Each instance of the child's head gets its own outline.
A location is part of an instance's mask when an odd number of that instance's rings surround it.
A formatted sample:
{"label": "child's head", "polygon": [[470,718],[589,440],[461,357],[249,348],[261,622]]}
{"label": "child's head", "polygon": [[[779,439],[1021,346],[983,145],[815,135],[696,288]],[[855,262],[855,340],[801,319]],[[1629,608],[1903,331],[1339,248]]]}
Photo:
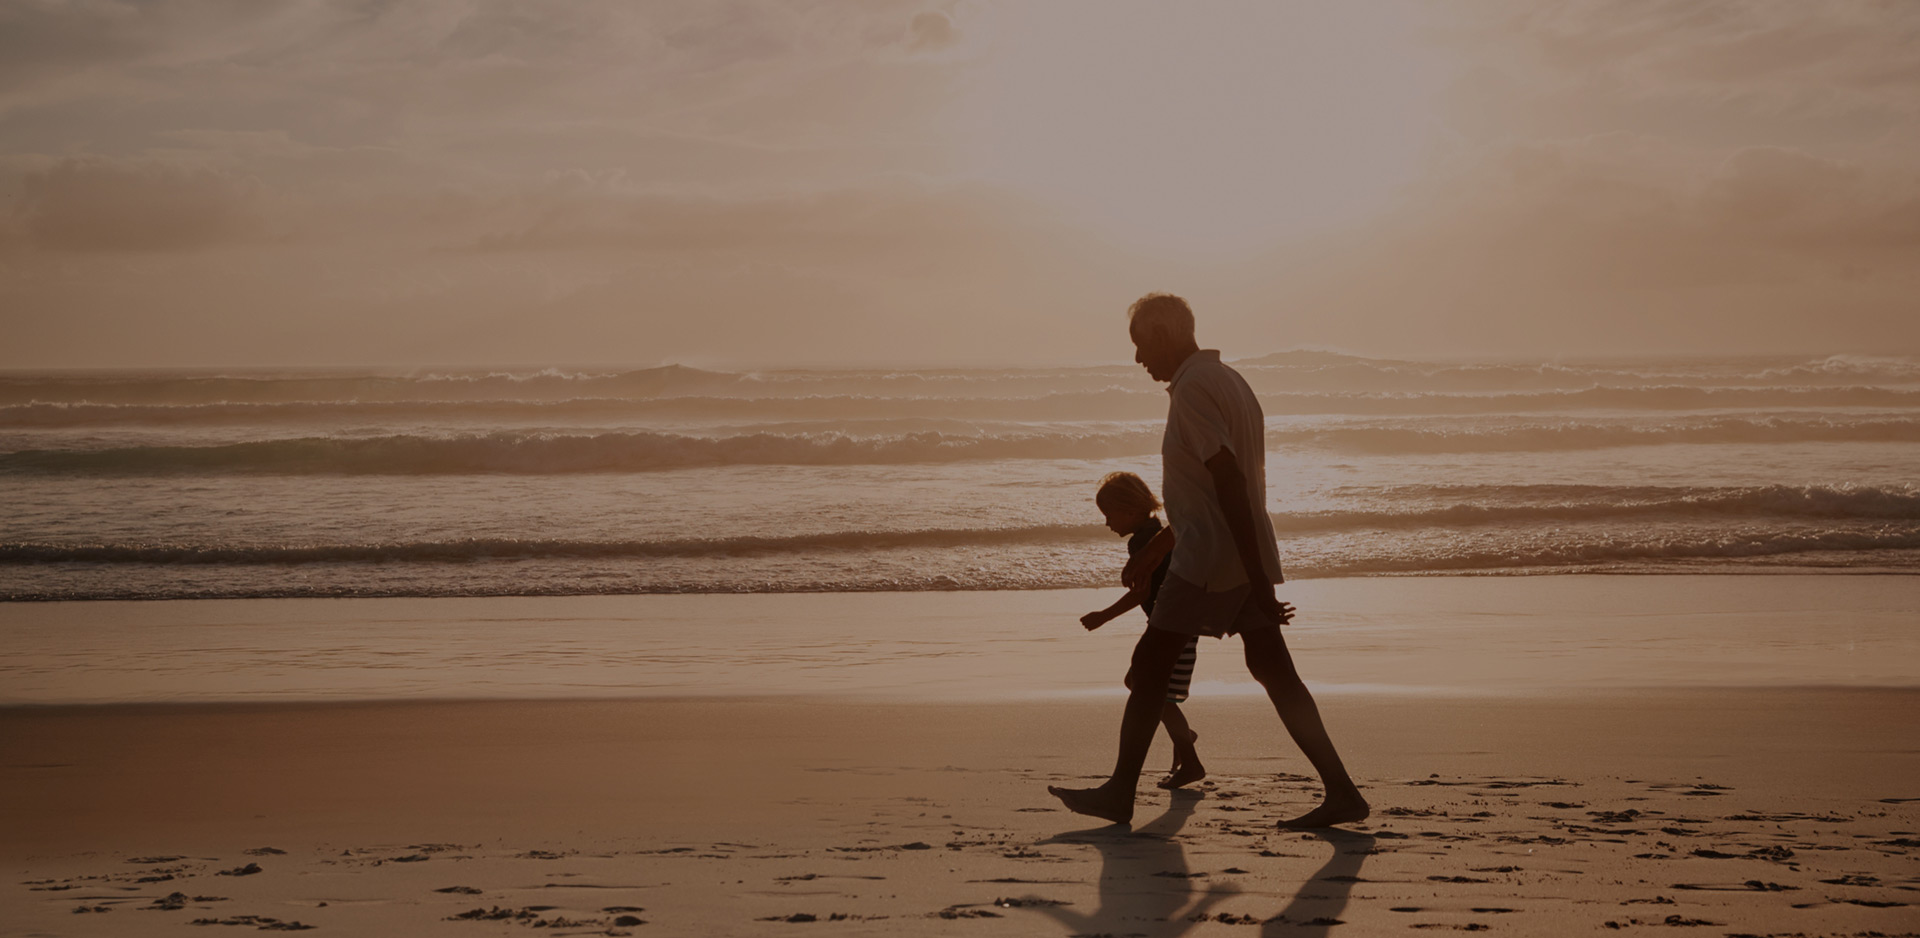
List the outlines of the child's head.
{"label": "child's head", "polygon": [[1113,472],[1102,479],[1095,495],[1096,504],[1105,516],[1107,526],[1117,534],[1124,536],[1133,534],[1162,505],[1139,475],[1129,472]]}

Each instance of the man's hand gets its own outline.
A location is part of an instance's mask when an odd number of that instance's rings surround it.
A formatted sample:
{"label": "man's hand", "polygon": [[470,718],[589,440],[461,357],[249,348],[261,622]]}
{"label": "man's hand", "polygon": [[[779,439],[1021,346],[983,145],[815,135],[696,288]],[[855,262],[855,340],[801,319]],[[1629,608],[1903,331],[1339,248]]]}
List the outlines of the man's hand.
{"label": "man's hand", "polygon": [[1251,584],[1252,590],[1250,597],[1261,611],[1264,617],[1275,624],[1282,625],[1288,624],[1296,612],[1295,606],[1279,601],[1275,593],[1275,587],[1271,582],[1257,581]]}
{"label": "man's hand", "polygon": [[1128,589],[1138,591],[1145,590],[1151,577],[1175,546],[1175,537],[1172,527],[1163,527],[1140,551],[1130,557],[1122,572],[1122,582]]}
{"label": "man's hand", "polygon": [[1084,628],[1090,631],[1100,627],[1111,619],[1103,611],[1095,611],[1081,617],[1080,621]]}

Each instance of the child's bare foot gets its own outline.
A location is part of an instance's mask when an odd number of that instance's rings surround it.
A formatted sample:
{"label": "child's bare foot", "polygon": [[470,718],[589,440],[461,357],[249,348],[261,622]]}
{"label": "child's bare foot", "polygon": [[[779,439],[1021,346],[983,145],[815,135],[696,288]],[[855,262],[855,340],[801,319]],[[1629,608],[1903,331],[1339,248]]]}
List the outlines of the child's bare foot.
{"label": "child's bare foot", "polygon": [[1280,821],[1277,825],[1280,829],[1301,830],[1323,828],[1363,820],[1370,815],[1370,805],[1355,789],[1337,796],[1331,795],[1318,807],[1294,819]]}
{"label": "child's bare foot", "polygon": [[1047,790],[1060,800],[1070,811],[1110,821],[1117,824],[1129,824],[1133,813],[1133,798],[1131,794],[1122,794],[1113,790],[1110,784],[1088,789],[1069,789],[1050,785]]}
{"label": "child's bare foot", "polygon": [[1207,776],[1203,766],[1196,759],[1177,764],[1169,774],[1157,783],[1158,788],[1170,790],[1180,788],[1185,785],[1194,783],[1204,779]]}
{"label": "child's bare foot", "polygon": [[1201,764],[1194,745],[1198,738],[1198,732],[1188,729],[1184,743],[1175,739],[1173,762],[1166,776],[1156,783],[1158,788],[1171,790],[1206,778],[1206,772]]}

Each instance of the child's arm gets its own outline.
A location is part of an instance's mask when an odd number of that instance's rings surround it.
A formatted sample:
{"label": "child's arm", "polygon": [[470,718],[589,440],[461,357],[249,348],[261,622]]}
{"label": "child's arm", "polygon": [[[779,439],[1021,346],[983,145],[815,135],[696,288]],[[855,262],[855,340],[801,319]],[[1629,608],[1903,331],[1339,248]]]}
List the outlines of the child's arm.
{"label": "child's arm", "polygon": [[1130,588],[1144,590],[1152,574],[1156,570],[1175,546],[1176,538],[1170,524],[1159,531],[1136,553],[1129,560],[1122,572],[1122,583]]}
{"label": "child's arm", "polygon": [[1095,629],[1141,604],[1144,594],[1139,590],[1130,589],[1121,599],[1105,609],[1086,614],[1080,621],[1087,630]]}

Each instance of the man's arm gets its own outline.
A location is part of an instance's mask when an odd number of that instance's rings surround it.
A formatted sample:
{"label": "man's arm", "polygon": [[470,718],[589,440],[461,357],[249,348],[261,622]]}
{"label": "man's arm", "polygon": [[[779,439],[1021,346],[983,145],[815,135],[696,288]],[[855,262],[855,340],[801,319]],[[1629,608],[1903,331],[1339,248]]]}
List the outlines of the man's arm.
{"label": "man's arm", "polygon": [[1285,624],[1292,616],[1292,607],[1278,601],[1274,591],[1274,585],[1264,566],[1257,538],[1252,507],[1247,498],[1247,481],[1231,450],[1223,446],[1205,465],[1214,481],[1215,491],[1256,602],[1278,623]]}

